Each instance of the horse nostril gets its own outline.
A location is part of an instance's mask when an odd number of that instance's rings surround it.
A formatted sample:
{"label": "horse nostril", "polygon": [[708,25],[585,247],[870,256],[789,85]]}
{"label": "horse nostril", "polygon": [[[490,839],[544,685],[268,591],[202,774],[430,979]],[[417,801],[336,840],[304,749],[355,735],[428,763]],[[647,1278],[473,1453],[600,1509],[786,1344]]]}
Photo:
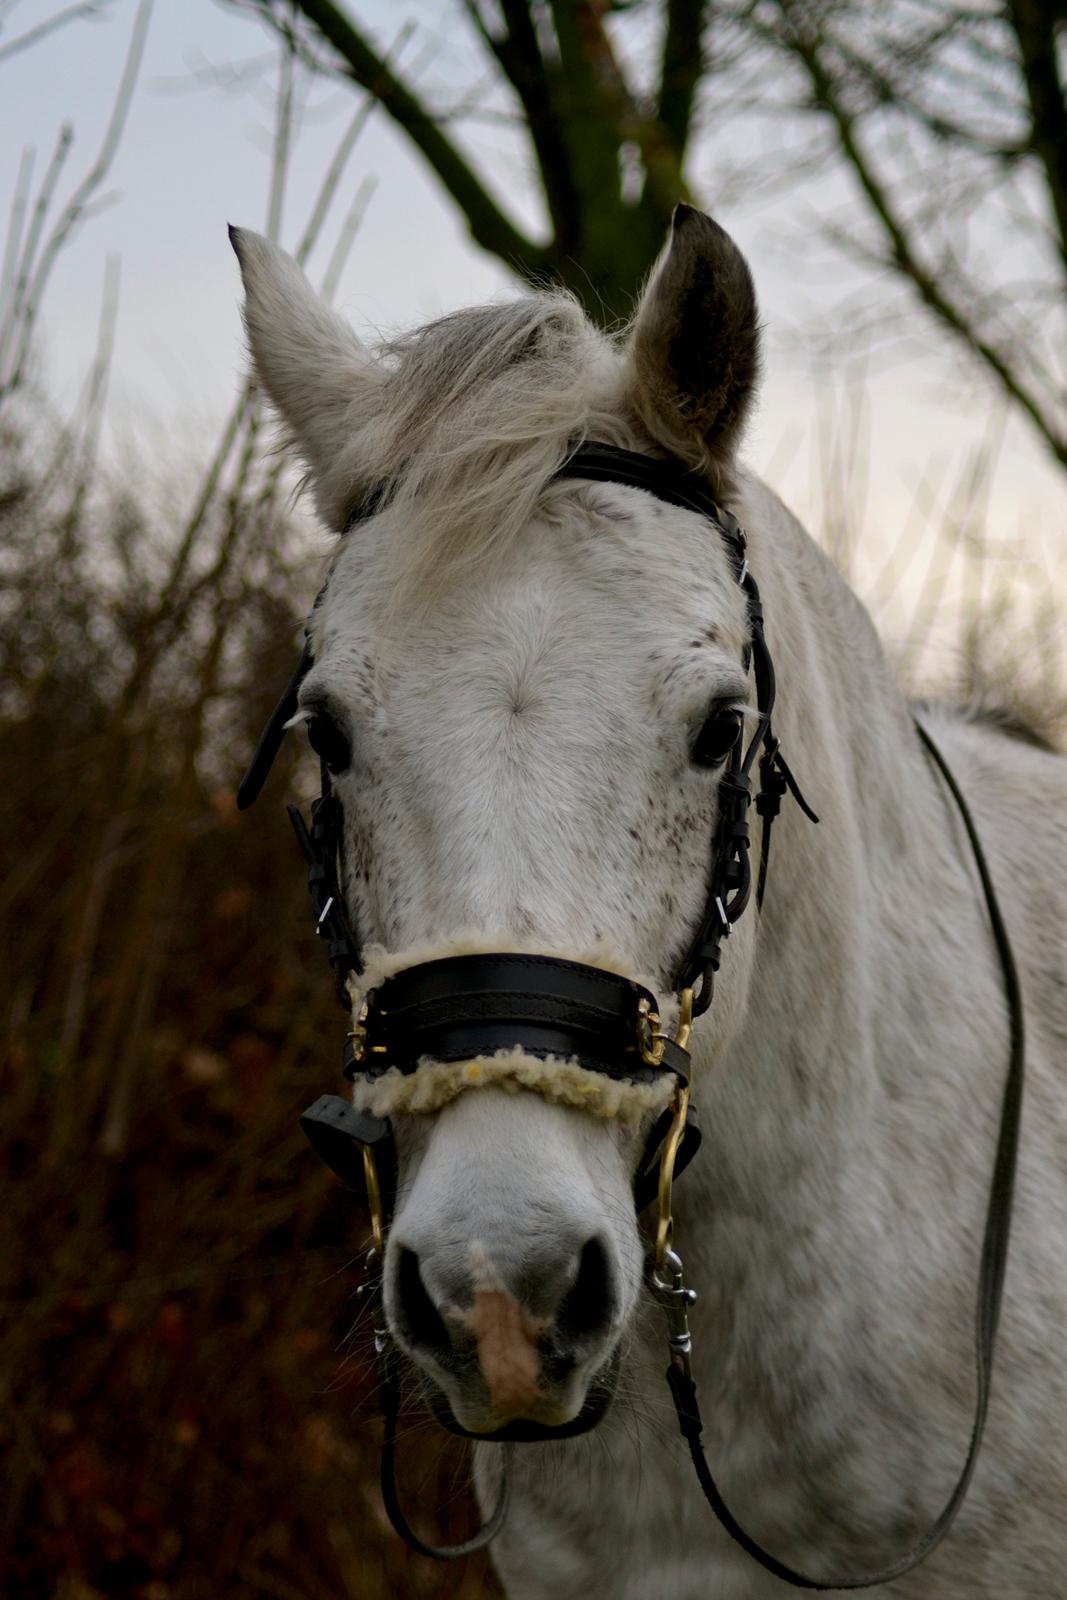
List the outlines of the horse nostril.
{"label": "horse nostril", "polygon": [[447,1328],[425,1287],[420,1270],[418,1256],[415,1251],[402,1247],[399,1252],[396,1279],[396,1301],[398,1316],[404,1336],[412,1346],[431,1352],[440,1359],[452,1354],[452,1341]]}
{"label": "horse nostril", "polygon": [[593,1237],[582,1247],[577,1275],[560,1304],[555,1321],[555,1332],[567,1342],[578,1344],[593,1340],[606,1333],[614,1319],[615,1297],[608,1254],[604,1243],[599,1237]]}

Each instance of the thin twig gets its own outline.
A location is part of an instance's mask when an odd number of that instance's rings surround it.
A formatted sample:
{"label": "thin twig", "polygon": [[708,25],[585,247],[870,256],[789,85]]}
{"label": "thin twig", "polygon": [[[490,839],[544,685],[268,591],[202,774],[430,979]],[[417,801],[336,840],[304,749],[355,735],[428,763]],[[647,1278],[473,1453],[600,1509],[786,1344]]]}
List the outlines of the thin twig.
{"label": "thin twig", "polygon": [[0,63],[17,52],[33,45],[59,28],[72,21],[100,16],[111,0],[81,0],[33,27],[4,45],[0,45]]}
{"label": "thin twig", "polygon": [[93,475],[106,403],[117,321],[120,269],[120,258],[112,253],[107,258],[98,332],[97,349],[87,388],[82,439],[73,495],[67,517],[68,531],[72,534],[77,527]]}
{"label": "thin twig", "polygon": [[13,196],[3,262],[0,272],[0,328],[5,324],[9,298],[13,293],[22,234],[29,198],[35,154],[33,147],[27,146],[23,148]]}
{"label": "thin twig", "polygon": [[25,313],[31,276],[41,236],[59,178],[73,142],[73,126],[65,122],[61,128],[32,212],[24,245],[15,270],[9,304],[0,332],[0,398],[17,384],[18,363],[11,379],[4,378],[4,366],[8,351],[17,343]]}
{"label": "thin twig", "polygon": [[368,94],[353,116],[327,169],[321,188],[302,236],[294,253],[298,264],[305,265],[321,229],[348,161],[359,137],[377,106],[377,102]]}
{"label": "thin twig", "polygon": [[87,207],[108,174],[122,136],[142,62],[153,0],[141,0],[135,18],[122,75],[106,131],[96,159],[60,215],[41,253],[25,295],[20,317],[21,324],[15,358],[9,375],[0,380],[0,396],[17,386],[28,349],[33,327],[52,268],[73,230],[87,216]]}
{"label": "thin twig", "polygon": [[321,297],[329,304],[333,300],[341,274],[347,262],[354,241],[378,185],[377,177],[369,176],[361,182],[352,206],[343,224],[320,286]]}
{"label": "thin twig", "polygon": [[276,244],[280,242],[282,211],[292,132],[294,88],[294,51],[291,31],[282,31],[282,40],[271,171],[271,180],[266,227],[267,237]]}

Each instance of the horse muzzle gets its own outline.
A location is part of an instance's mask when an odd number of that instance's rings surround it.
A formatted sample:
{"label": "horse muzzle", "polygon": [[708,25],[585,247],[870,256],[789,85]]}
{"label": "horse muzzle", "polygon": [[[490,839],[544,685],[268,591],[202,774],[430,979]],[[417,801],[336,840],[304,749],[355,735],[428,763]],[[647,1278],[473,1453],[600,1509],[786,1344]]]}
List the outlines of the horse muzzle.
{"label": "horse muzzle", "polygon": [[[557,1199],[559,1174],[554,1167],[537,1173],[533,1160],[519,1160],[524,1173],[468,1174],[465,1200],[457,1199],[453,1172],[468,1165],[467,1154],[500,1111],[485,1097],[456,1108],[460,1124],[447,1131],[444,1152],[433,1151],[434,1170],[420,1169],[393,1229],[385,1259],[384,1308],[390,1335],[427,1380],[432,1410],[449,1430],[485,1438],[523,1439],[557,1437],[585,1431],[600,1419],[610,1399],[620,1334],[630,1306],[635,1263],[607,1226],[607,1212],[594,1184],[573,1189],[567,1206]],[[523,1116],[531,1156],[549,1140],[554,1112],[530,1107]],[[521,1187],[519,1203],[506,1190]]]}

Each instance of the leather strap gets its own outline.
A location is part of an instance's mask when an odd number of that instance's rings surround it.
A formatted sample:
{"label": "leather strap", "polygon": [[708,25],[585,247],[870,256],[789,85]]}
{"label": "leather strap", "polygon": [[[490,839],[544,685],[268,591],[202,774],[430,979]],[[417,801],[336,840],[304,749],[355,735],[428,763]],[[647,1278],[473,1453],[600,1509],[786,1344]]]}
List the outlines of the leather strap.
{"label": "leather strap", "polygon": [[535,1057],[560,1056],[617,1080],[651,1083],[666,1069],[688,1082],[689,1055],[670,1040],[659,1038],[660,1062],[645,1061],[639,1047],[639,1009],[643,1001],[653,1018],[657,1009],[654,995],[635,982],[611,972],[551,956],[507,952],[449,957],[404,969],[367,995],[362,1044],[346,1075],[374,1077],[394,1067],[410,1075],[426,1057],[440,1062],[461,1061],[515,1047]]}
{"label": "leather strap", "polygon": [[[667,1107],[650,1131],[633,1179],[634,1206],[637,1216],[657,1199],[662,1146],[671,1128],[674,1117],[674,1107]],[[699,1150],[702,1140],[698,1111],[691,1097],[688,1103],[682,1137],[676,1152],[672,1179],[677,1182]]]}
{"label": "leather strap", "polygon": [[677,461],[658,458],[600,442],[587,442],[578,447],[564,462],[555,475],[558,480],[580,479],[620,484],[645,490],[661,500],[695,512],[713,522],[723,535],[735,566],[735,577],[745,559],[745,537],[738,521],[716,501],[701,479],[681,466]]}
{"label": "leather strap", "polygon": [[944,1507],[920,1542],[903,1557],[863,1577],[812,1578],[769,1553],[742,1528],[724,1501],[703,1451],[701,1419],[694,1382],[673,1364],[666,1372],[681,1433],[689,1448],[700,1487],[724,1530],[761,1566],[793,1587],[821,1591],[858,1590],[891,1583],[923,1562],[942,1541],[952,1525],[969,1489],[982,1441],[988,1411],[995,1347],[1010,1234],[1025,1072],[1025,1032],[1022,993],[1010,938],[1002,915],[985,852],[972,813],[943,755],[922,725],[916,722],[917,733],[953,798],[967,834],[982,887],[999,962],[1010,1021],[1009,1064],[1002,1094],[1000,1121],[984,1229],[975,1318],[976,1401],[970,1443],[960,1475]]}
{"label": "leather strap", "polygon": [[298,694],[301,684],[313,665],[313,656],[310,640],[305,637],[301,655],[293,674],[265,727],[237,791],[237,805],[239,810],[247,810],[258,797],[280,749],[289,723],[298,710]]}
{"label": "leather strap", "polygon": [[412,1528],[400,1504],[396,1480],[396,1445],[400,1406],[400,1383],[397,1358],[389,1335],[383,1331],[375,1336],[379,1351],[379,1396],[384,1418],[384,1431],[380,1467],[381,1491],[387,1514],[394,1529],[413,1550],[425,1557],[439,1561],[450,1561],[464,1558],[485,1548],[498,1534],[506,1517],[510,1496],[509,1460],[510,1445],[503,1445],[501,1483],[497,1504],[483,1526],[467,1540],[450,1546],[433,1545],[423,1540]]}
{"label": "leather strap", "polygon": [[351,1005],[347,983],[349,975],[362,973],[362,954],[358,936],[349,920],[342,882],[344,872],[339,867],[343,844],[343,815],[340,803],[332,790],[328,769],[323,761],[321,765],[321,795],[311,806],[312,826],[309,830],[298,807],[289,803],[286,810],[308,864],[308,885],[317,934],[326,941],[328,959],[335,976],[335,988],[339,1002],[347,1011]]}

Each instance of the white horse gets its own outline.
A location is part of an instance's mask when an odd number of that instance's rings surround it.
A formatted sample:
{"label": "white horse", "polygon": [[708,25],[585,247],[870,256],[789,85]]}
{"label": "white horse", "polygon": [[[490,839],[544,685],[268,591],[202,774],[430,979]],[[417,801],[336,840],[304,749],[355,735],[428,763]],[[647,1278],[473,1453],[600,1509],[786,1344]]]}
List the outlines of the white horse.
{"label": "white horse", "polygon": [[[708,1454],[739,1520],[774,1554],[816,1575],[871,1570],[914,1544],[946,1498],[966,1452],[974,1402],[973,1307],[1010,1030],[1004,987],[969,843],[859,600],[773,493],[736,463],[759,366],[755,299],[743,257],[715,223],[684,207],[627,336],[604,337],[562,293],[453,315],[374,352],[317,299],[292,261],[254,234],[237,234],[254,366],[305,463],[319,512],[334,530],[364,512],[338,545],[313,630],[315,664],[299,694],[343,802],[348,906],[375,945],[367,980],[453,950],[538,950],[631,973],[664,996],[704,903],[720,774],[691,751],[709,711],[751,706],[745,603],[720,540],[704,518],[632,487],[553,478],[577,440],[601,440],[693,467],[746,528],[779,678],[777,733],[822,823],[815,828],[788,802],[777,825],[765,904],[749,909],[725,947],[714,1004],[694,1030],[694,1078],[705,1144],[676,1191],[676,1239],[700,1298],[691,1316]],[[564,1424],[605,1383],[620,1391],[601,1424],[583,1438],[515,1446],[512,1506],[492,1552],[509,1600],[752,1600],[791,1592],[729,1541],[700,1497],[666,1392],[662,1314],[649,1302],[630,1184],[645,1129],[624,1107],[583,1109],[511,1082],[468,1089],[435,1110],[397,1115],[400,1187],[384,1268],[388,1328],[460,1425],[484,1433],[515,1417]],[[880,1592],[952,1600],[1044,1600],[1067,1593],[1067,1126],[1067,762],[948,709],[923,714],[974,808],[1021,971],[1028,1028],[1028,1076],[1014,1222],[987,1439],[968,1498],[950,1536],[922,1567]],[[478,1446],[482,1503],[496,1496],[499,1447]]]}

